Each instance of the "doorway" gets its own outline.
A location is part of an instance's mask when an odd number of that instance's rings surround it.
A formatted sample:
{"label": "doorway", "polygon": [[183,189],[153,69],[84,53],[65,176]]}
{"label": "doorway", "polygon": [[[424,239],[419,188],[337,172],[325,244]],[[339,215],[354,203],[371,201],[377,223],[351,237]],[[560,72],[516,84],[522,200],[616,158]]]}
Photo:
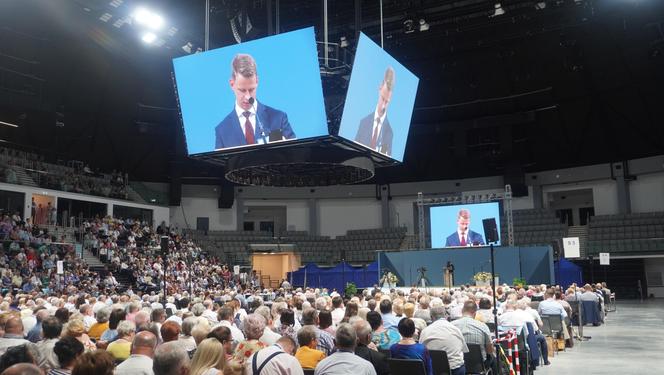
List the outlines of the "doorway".
{"label": "doorway", "polygon": [[31,219],[34,225],[55,225],[57,220],[57,213],[56,200],[54,196],[35,194],[33,194],[31,201]]}

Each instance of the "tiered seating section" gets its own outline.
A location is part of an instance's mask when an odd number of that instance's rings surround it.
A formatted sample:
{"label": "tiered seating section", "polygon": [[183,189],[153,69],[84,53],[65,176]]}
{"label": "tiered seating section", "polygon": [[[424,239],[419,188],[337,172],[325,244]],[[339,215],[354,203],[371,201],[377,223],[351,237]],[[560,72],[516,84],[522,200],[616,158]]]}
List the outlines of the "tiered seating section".
{"label": "tiered seating section", "polygon": [[604,215],[592,217],[589,226],[588,254],[596,254],[601,252],[620,253],[650,253],[664,250],[664,212],[656,212],[652,213],[638,213],[619,215]]}
{"label": "tiered seating section", "polygon": [[[515,246],[532,245],[549,245],[554,241],[562,238],[567,235],[567,224],[561,223],[559,218],[557,218],[554,211],[546,210],[534,210],[517,210],[513,211],[514,234]],[[503,244],[507,244],[507,217],[501,216],[501,236]]]}
{"label": "tiered seating section", "polygon": [[82,162],[70,162],[67,166],[45,162],[44,156],[35,153],[0,147],[0,168],[3,173],[5,182],[9,183],[38,186],[44,188],[121,199],[129,199],[127,187],[123,175],[115,172],[111,175],[103,174],[93,174],[90,170],[85,168]]}
{"label": "tiered seating section", "polygon": [[302,263],[335,264],[341,260],[342,251],[344,252],[346,261],[353,263],[369,263],[376,260],[376,250],[399,250],[406,233],[406,228],[388,228],[384,229],[352,230],[345,235],[332,239],[327,236],[314,236],[305,231],[289,231],[282,233],[278,239],[273,238],[271,233],[263,232],[228,231],[211,231],[206,234],[199,231],[192,231],[192,236],[203,249],[222,258],[233,264],[250,264],[251,251],[249,249],[249,244],[274,244],[278,243],[296,245],[296,252],[300,254]]}
{"label": "tiered seating section", "polygon": [[378,249],[383,250],[399,249],[406,234],[406,228],[395,228],[368,230],[349,230],[345,236],[340,236],[336,238],[336,242],[340,249],[345,250],[346,260],[350,262],[370,262],[375,260],[374,251]]}

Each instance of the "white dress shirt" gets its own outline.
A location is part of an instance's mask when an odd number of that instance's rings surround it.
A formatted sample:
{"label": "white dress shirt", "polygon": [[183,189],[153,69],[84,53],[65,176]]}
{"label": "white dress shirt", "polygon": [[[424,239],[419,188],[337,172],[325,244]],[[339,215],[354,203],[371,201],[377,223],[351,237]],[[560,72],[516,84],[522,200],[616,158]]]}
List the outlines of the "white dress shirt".
{"label": "white dress shirt", "polygon": [[382,127],[386,117],[386,110],[385,112],[382,116],[378,116],[378,114],[376,110],[374,113],[374,117],[372,129],[371,136],[373,139],[373,135],[377,128],[378,134],[377,132],[376,148],[374,149],[378,150],[380,148],[381,142],[380,143],[381,137]]}
{"label": "white dress shirt", "polygon": [[343,351],[338,351],[319,362],[314,371],[314,375],[332,375],[343,374],[366,375],[376,375],[375,369],[372,363],[358,356],[351,352]]}
{"label": "white dress shirt", "polygon": [[[303,370],[298,360],[293,356],[286,353],[282,353],[271,358],[269,362],[266,363],[260,372],[260,375],[303,375]],[[256,357],[256,363],[257,367],[261,367],[267,358],[272,354],[278,352],[283,352],[282,348],[278,345],[272,345],[257,352],[247,359],[245,363],[245,374],[253,375],[252,364],[255,355]]]}
{"label": "white dress shirt", "polygon": [[464,353],[469,351],[462,333],[456,326],[444,319],[439,319],[424,329],[420,335],[419,342],[425,345],[428,350],[443,350],[447,353],[450,366],[453,370],[464,365]]}

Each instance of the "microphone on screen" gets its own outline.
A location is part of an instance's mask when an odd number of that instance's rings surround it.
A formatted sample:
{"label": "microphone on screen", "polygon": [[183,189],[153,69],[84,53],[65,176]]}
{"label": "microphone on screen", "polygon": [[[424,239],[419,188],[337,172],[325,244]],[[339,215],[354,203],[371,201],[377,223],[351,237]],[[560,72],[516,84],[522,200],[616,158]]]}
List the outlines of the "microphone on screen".
{"label": "microphone on screen", "polygon": [[254,110],[256,114],[256,123],[260,132],[261,137],[263,140],[264,144],[268,143],[266,139],[264,128],[260,119],[257,112],[257,107],[255,104],[256,100],[252,97],[251,96],[248,100],[248,101]]}

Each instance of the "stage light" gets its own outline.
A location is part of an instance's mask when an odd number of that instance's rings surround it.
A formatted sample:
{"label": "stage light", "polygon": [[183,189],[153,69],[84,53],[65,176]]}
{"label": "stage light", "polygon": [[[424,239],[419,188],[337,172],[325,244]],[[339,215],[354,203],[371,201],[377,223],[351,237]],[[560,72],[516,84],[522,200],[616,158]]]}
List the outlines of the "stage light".
{"label": "stage light", "polygon": [[340,39],[340,46],[341,48],[345,48],[349,46],[348,40],[347,40],[345,36],[342,36]]}
{"label": "stage light", "polygon": [[406,34],[413,33],[415,30],[414,21],[411,19],[407,19],[403,22],[404,28],[404,33]]}
{"label": "stage light", "polygon": [[18,128],[18,125],[2,121],[0,121],[0,125],[8,126],[11,127]]}
{"label": "stage light", "polygon": [[103,22],[108,22],[112,17],[112,15],[108,13],[105,13],[101,16],[100,16],[99,20]]}
{"label": "stage light", "polygon": [[156,36],[154,33],[148,32],[144,34],[143,34],[142,38],[141,38],[143,42],[147,43],[145,44],[150,44],[154,42],[156,40]]}
{"label": "stage light", "polygon": [[541,10],[545,9],[547,5],[545,1],[540,1],[535,4],[535,9],[537,10]]}
{"label": "stage light", "polygon": [[163,18],[159,15],[144,8],[138,8],[132,15],[135,21],[139,24],[147,27],[154,30],[158,30],[163,26],[164,22]]}
{"label": "stage light", "polygon": [[422,19],[419,20],[419,30],[420,32],[427,31],[429,30],[430,26],[426,21],[426,20],[422,18]]}
{"label": "stage light", "polygon": [[183,51],[190,54],[192,53],[193,45],[191,42],[187,42],[184,46],[181,47]]}
{"label": "stage light", "polygon": [[505,14],[505,10],[502,7],[501,3],[495,3],[494,8],[494,12],[493,17],[503,15]]}
{"label": "stage light", "polygon": [[117,8],[125,1],[123,0],[114,0],[110,2],[109,5],[115,8]]}

